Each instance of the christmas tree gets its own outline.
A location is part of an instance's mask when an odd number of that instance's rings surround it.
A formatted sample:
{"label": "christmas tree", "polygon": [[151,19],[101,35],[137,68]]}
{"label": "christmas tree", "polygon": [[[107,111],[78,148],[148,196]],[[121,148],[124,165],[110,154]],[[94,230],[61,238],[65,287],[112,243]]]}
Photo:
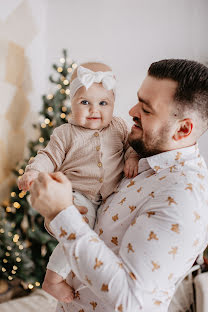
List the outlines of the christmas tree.
{"label": "christmas tree", "polygon": [[[57,243],[55,239],[50,236],[46,231],[44,227],[44,220],[30,205],[28,201],[28,194],[19,190],[16,183],[11,190],[11,195],[9,199],[3,203],[0,209],[0,278],[9,281],[18,279],[24,283],[28,289],[40,286],[43,280],[47,263],[50,255]],[[29,160],[36,155],[38,150],[45,147],[49,140],[51,134],[55,127],[67,122],[70,114],[70,92],[69,88],[71,75],[73,71],[77,66],[74,62],[67,59],[67,52],[63,49],[63,56],[60,60],[60,65],[53,64],[53,68],[56,72],[55,77],[50,75],[49,79],[52,84],[56,86],[53,94],[44,95],[42,98],[43,102],[43,106],[40,112],[40,119],[38,124],[32,126],[37,129],[39,135],[37,139],[29,142],[28,147],[29,157],[15,168],[14,173],[18,179],[22,175]]]}

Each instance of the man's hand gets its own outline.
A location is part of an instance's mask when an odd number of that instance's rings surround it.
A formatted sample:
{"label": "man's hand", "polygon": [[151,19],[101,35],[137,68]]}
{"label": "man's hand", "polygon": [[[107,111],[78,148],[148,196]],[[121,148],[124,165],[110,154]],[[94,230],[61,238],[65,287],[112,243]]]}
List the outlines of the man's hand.
{"label": "man's hand", "polygon": [[43,217],[47,218],[48,221],[52,221],[55,216],[63,210],[73,204],[72,187],[71,183],[62,172],[57,172],[49,174],[45,173],[39,173],[38,178],[33,182],[30,190],[31,194],[31,201],[32,207],[38,211]]}

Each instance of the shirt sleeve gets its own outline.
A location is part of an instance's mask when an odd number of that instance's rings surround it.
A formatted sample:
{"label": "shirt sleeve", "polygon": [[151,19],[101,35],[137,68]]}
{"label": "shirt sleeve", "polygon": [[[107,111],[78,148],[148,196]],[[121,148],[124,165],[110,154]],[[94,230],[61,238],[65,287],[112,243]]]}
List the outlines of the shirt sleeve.
{"label": "shirt sleeve", "polygon": [[70,140],[69,136],[70,132],[69,128],[68,130],[69,125],[67,124],[66,124],[59,127],[55,128],[51,136],[50,135],[50,140],[46,147],[43,149],[39,150],[36,157],[29,161],[29,163],[26,168],[26,172],[30,170],[36,170],[40,172],[51,172],[58,171],[65,158],[66,152],[68,148]]}
{"label": "shirt sleeve", "polygon": [[62,276],[63,279],[66,279],[67,275],[69,274],[70,270],[69,264],[66,258],[64,251],[62,247],[59,243],[55,248],[52,253],[49,259],[49,261],[47,265],[47,269],[49,269],[58,274]]}
{"label": "shirt sleeve", "polygon": [[184,198],[183,192],[183,197],[177,196],[171,197],[166,194],[155,196],[148,204],[149,210],[145,210],[145,205],[143,212],[135,218],[127,229],[122,239],[120,250],[118,255],[111,251],[93,230],[83,221],[82,217],[74,206],[72,206],[61,212],[50,224],[51,227],[57,238],[62,244],[68,261],[73,271],[81,281],[85,284],[101,299],[108,303],[111,307],[117,311],[124,311],[129,312],[136,311],[142,308],[146,311],[161,311],[168,306],[170,299],[173,294],[176,282],[191,266],[199,252],[197,245],[193,247],[196,237],[202,234],[201,224],[196,221],[197,216],[194,211],[190,211],[190,207],[194,207],[193,199],[188,196]]}

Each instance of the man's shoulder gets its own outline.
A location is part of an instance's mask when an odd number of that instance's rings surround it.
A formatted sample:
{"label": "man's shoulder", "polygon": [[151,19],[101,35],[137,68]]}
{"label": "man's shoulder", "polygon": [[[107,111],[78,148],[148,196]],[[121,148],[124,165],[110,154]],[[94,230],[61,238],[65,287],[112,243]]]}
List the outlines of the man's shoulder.
{"label": "man's shoulder", "polygon": [[190,166],[190,169],[183,170],[178,168],[167,168],[163,170],[158,173],[150,169],[142,173],[142,178],[139,173],[139,175],[131,181],[124,179],[121,183],[119,187],[119,191],[127,196],[132,198],[136,204],[140,202],[159,201],[164,201],[168,203],[168,197],[172,197],[177,198],[178,202],[183,203],[188,203],[193,202],[204,201],[208,199],[208,172],[206,168],[200,170],[196,170]]}
{"label": "man's shoulder", "polygon": [[[170,188],[174,188],[178,191],[179,190],[186,190],[188,186],[190,190],[195,191],[202,189],[202,185],[204,185],[205,191],[208,195],[208,171],[206,167],[202,168],[198,168],[195,166],[185,167],[187,168],[180,167],[172,168],[175,166],[171,166],[173,167],[168,168],[159,174],[158,177],[159,180],[162,180],[162,185],[164,189]],[[163,179],[164,175],[165,177],[163,181]]]}
{"label": "man's shoulder", "polygon": [[153,190],[149,193],[154,192],[154,196],[153,201],[157,202],[157,204],[166,207],[175,212],[185,214],[190,212],[190,209],[202,212],[200,213],[208,218],[207,200],[208,196],[208,174],[207,169],[203,170],[195,170],[191,168],[185,171],[179,170],[174,172],[170,172],[165,175],[165,173],[158,176],[157,181],[153,187]]}

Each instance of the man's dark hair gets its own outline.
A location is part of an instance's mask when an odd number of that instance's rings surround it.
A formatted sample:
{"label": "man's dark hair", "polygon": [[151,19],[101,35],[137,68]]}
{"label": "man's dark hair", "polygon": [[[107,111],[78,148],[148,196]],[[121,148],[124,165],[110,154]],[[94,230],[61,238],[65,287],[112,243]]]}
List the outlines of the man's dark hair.
{"label": "man's dark hair", "polygon": [[195,61],[188,60],[184,59],[166,59],[151,64],[148,71],[148,75],[158,79],[170,79],[178,83],[175,94],[174,99],[177,104],[177,108],[179,115],[180,115],[189,110],[199,113],[203,120],[206,125],[203,126],[208,127],[208,67]]}

